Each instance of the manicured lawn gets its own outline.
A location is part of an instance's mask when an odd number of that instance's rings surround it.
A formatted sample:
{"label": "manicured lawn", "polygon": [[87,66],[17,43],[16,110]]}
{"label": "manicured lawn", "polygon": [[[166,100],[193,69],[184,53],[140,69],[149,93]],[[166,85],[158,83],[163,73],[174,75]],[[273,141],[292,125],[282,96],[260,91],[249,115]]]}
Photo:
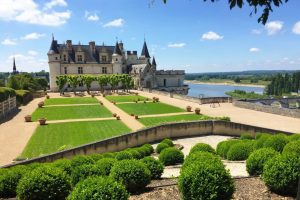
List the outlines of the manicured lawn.
{"label": "manicured lawn", "polygon": [[111,117],[111,113],[108,109],[103,106],[97,105],[82,105],[80,106],[63,106],[51,107],[37,108],[33,114],[32,115],[32,119],[35,121],[40,118],[45,118],[48,120],[54,120],[73,119],[92,118]]}
{"label": "manicured lawn", "polygon": [[134,103],[120,104],[116,104],[119,108],[123,110],[129,114],[134,113],[132,114],[139,115],[143,115],[158,114],[171,113],[182,112],[186,111],[182,109],[177,107],[162,103],[158,103],[148,102],[146,103],[140,102],[138,103]]}
{"label": "manicured lawn", "polygon": [[88,97],[72,97],[68,98],[56,98],[46,99],[45,104],[46,105],[54,105],[71,104],[89,104],[98,103],[97,99],[96,98]]}
{"label": "manicured lawn", "polygon": [[68,148],[69,148],[104,139],[130,132],[131,130],[124,124],[120,121],[114,120],[107,120],[103,121],[76,122],[62,123],[50,124],[43,126],[38,126],[35,132],[27,144],[20,157],[30,158],[39,156],[43,154],[47,154],[51,153]]}
{"label": "manicured lawn", "polygon": [[147,98],[142,96],[136,95],[123,95],[117,96],[111,95],[113,96],[106,96],[105,98],[110,101],[121,102],[132,102],[137,100],[142,101],[143,101]]}
{"label": "manicured lawn", "polygon": [[150,117],[140,118],[139,121],[146,126],[153,126],[158,125],[163,123],[172,122],[178,122],[189,121],[204,120],[208,120],[213,118],[205,115],[188,114],[184,114],[182,115],[169,116],[155,117]]}

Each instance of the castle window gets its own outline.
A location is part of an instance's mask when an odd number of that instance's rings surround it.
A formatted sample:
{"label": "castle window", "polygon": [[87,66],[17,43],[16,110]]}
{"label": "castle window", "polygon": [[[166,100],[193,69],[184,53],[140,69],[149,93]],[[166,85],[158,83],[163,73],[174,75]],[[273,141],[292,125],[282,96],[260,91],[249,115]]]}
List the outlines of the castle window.
{"label": "castle window", "polygon": [[67,67],[64,67],[64,73],[67,74]]}
{"label": "castle window", "polygon": [[101,59],[102,62],[107,62],[107,57],[106,56],[102,56]]}
{"label": "castle window", "polygon": [[83,74],[83,68],[82,67],[78,67],[78,74]]}
{"label": "castle window", "polygon": [[116,58],[115,61],[118,61],[118,58]]}
{"label": "castle window", "polygon": [[58,57],[55,57],[55,60],[58,60]]}
{"label": "castle window", "polygon": [[66,61],[67,61],[67,56],[65,55],[63,55],[63,60]]}
{"label": "castle window", "polygon": [[77,57],[77,61],[80,62],[84,61],[83,60],[83,59],[82,55],[78,55]]}
{"label": "castle window", "polygon": [[102,67],[102,74],[107,74],[107,67]]}

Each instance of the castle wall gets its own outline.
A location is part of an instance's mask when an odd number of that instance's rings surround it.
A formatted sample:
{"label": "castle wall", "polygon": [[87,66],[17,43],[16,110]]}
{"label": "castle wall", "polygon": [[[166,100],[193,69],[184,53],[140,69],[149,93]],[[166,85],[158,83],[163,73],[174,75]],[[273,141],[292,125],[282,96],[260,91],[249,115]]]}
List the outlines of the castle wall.
{"label": "castle wall", "polygon": [[165,71],[161,70],[156,72],[156,77],[157,87],[182,87],[184,84],[184,71],[182,70],[169,70]]}

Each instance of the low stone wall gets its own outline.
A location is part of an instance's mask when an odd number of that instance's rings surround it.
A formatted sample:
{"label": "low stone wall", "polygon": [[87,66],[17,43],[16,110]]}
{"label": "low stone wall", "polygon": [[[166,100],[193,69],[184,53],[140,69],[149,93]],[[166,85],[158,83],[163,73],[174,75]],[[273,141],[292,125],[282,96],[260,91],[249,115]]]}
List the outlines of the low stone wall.
{"label": "low stone wall", "polygon": [[292,133],[269,129],[259,127],[236,123],[224,121],[196,121],[190,122],[173,123],[161,125],[145,129],[127,134],[92,143],[84,145],[71,149],[36,158],[5,166],[3,167],[9,167],[20,164],[27,164],[35,162],[51,162],[58,159],[65,158],[71,158],[76,155],[86,155],[96,153],[112,152],[119,151],[123,150],[127,148],[139,146],[148,143],[152,143],[160,141],[165,138],[179,138],[212,135],[239,136],[244,133],[248,133],[254,135],[259,132],[261,132],[273,134],[281,132],[290,135]]}
{"label": "low stone wall", "polygon": [[2,102],[0,102],[0,120],[4,119],[4,118],[12,112],[16,110],[17,108],[16,97],[12,97]]}
{"label": "low stone wall", "polygon": [[237,107],[249,109],[263,112],[280,115],[296,118],[300,118],[300,111],[299,109],[295,109],[281,108],[275,107],[268,105],[264,105],[258,104],[254,102],[249,101],[235,101],[234,100],[233,105]]}

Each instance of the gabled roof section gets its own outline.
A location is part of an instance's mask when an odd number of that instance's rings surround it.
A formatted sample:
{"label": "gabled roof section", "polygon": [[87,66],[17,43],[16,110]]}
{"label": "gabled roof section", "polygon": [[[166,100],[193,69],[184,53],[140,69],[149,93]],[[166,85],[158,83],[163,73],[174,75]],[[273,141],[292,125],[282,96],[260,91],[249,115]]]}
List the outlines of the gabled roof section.
{"label": "gabled roof section", "polygon": [[143,48],[141,54],[141,56],[143,56],[147,58],[150,58],[150,56],[147,46],[146,41],[144,41]]}
{"label": "gabled roof section", "polygon": [[113,54],[122,55],[122,53],[119,46],[118,42],[116,42],[116,43]]}

